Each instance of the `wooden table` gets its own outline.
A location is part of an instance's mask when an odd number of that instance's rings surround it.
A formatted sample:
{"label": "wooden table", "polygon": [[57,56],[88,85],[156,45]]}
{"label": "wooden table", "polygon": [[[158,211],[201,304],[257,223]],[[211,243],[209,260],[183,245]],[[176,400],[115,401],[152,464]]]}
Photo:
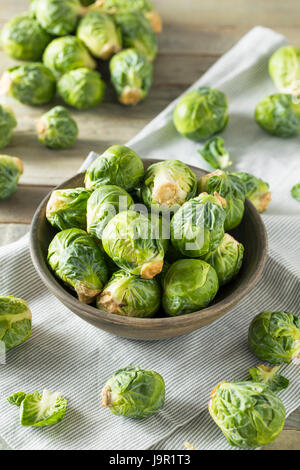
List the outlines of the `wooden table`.
{"label": "wooden table", "polygon": [[[1,102],[9,103],[15,111],[18,121],[18,127],[11,143],[3,152],[23,158],[25,169],[18,192],[9,200],[0,202],[0,245],[14,240],[28,231],[33,214],[38,204],[51,188],[75,173],[90,150],[101,152],[111,145],[128,141],[186,88],[200,76],[249,29],[258,24],[270,27],[281,33],[285,34],[291,43],[300,46],[300,24],[299,5],[297,0],[199,0],[154,0],[164,19],[164,32],[159,38],[160,52],[155,64],[155,75],[154,86],[145,102],[133,108],[122,107],[116,102],[113,91],[109,88],[104,102],[99,108],[86,112],[71,111],[80,128],[79,140],[74,148],[63,151],[51,151],[39,144],[35,135],[34,122],[49,107],[35,108],[26,107],[7,98],[1,98]],[[285,429],[278,440],[270,448],[289,448],[300,449],[300,408],[287,421]],[[30,0],[11,0],[0,4],[0,26],[14,15],[27,9]],[[0,51],[0,73],[15,62]]]}

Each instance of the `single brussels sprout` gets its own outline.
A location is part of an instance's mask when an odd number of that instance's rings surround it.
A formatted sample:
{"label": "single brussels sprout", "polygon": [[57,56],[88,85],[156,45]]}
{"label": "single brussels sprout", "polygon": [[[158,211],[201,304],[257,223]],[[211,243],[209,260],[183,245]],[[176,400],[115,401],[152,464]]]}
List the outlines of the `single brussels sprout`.
{"label": "single brussels sprout", "polygon": [[251,350],[257,357],[272,364],[279,364],[292,361],[297,362],[300,357],[300,323],[299,318],[291,313],[286,312],[266,311],[257,315],[252,321],[249,328],[248,343]]}
{"label": "single brussels sprout", "polygon": [[217,192],[220,196],[226,200],[226,208],[225,231],[228,231],[236,227],[241,223],[244,213],[244,203],[246,195],[246,188],[244,182],[238,177],[233,174],[225,172],[217,169],[215,172],[207,174],[200,178],[198,186],[198,189],[200,193],[205,191],[210,194]]}
{"label": "single brussels sprout", "polygon": [[142,197],[145,205],[149,208],[163,212],[170,211],[174,212],[188,200],[196,195],[197,187],[197,181],[195,175],[186,164],[178,160],[167,160],[156,163],[149,166],[144,176],[142,187]]}
{"label": "single brussels sprout", "polygon": [[85,68],[94,69],[96,68],[96,63],[80,39],[73,36],[67,36],[54,39],[46,48],[43,55],[43,63],[52,70],[58,78],[65,73],[75,69],[85,67]]}
{"label": "single brussels sprout", "polygon": [[101,240],[103,231],[110,220],[119,212],[128,210],[134,203],[130,195],[123,189],[117,186],[111,185],[102,185],[92,193],[87,205],[87,231],[94,239]]}
{"label": "single brussels sprout", "polygon": [[6,54],[15,59],[29,61],[38,61],[42,56],[44,50],[51,40],[51,36],[46,31],[42,29],[39,23],[29,14],[23,14],[14,17],[4,25],[1,34],[1,44],[2,48]]}
{"label": "single brussels sprout", "polygon": [[27,304],[24,300],[10,296],[4,296],[0,295],[0,341],[3,342],[7,351],[19,345],[27,340],[31,336],[32,324],[32,314]]}
{"label": "single brussels sprout", "polygon": [[299,183],[295,185],[294,185],[291,190],[291,195],[296,201],[300,202],[300,183]]}
{"label": "single brussels sprout", "polygon": [[236,277],[239,272],[241,268],[244,254],[244,248],[242,244],[237,241],[229,234],[225,234],[222,241],[218,247],[213,251],[207,254],[203,259],[212,266],[215,270],[218,276],[220,286],[225,284],[229,282]]}
{"label": "single brussels sprout", "polygon": [[149,217],[131,210],[121,212],[114,217],[106,226],[102,234],[102,243],[105,251],[119,267],[133,274],[138,275],[145,279],[151,279],[162,271],[164,256],[164,244],[161,238],[153,238],[151,222]]}
{"label": "single brussels sprout", "polygon": [[158,45],[156,36],[149,21],[147,19],[141,12],[137,11],[138,12],[131,12],[115,15],[116,24],[120,27],[122,34],[122,39],[124,48],[134,48],[144,54],[151,63],[157,55],[158,49]]}
{"label": "single brussels sprout", "polygon": [[154,316],[160,305],[161,293],[158,281],[155,279],[146,280],[122,270],[115,272],[110,280],[103,290],[97,300],[97,307],[108,312],[124,316],[146,318]]}
{"label": "single brussels sprout", "polygon": [[102,254],[101,250],[89,235],[85,231],[75,228],[60,231],[50,243],[48,251],[48,263],[58,278],[59,278],[67,285],[76,291],[80,301],[87,304],[92,303],[102,290],[108,279],[108,270]]}
{"label": "single brussels sprout", "polygon": [[56,91],[56,81],[54,75],[47,67],[40,63],[29,63],[22,65],[13,67],[8,69],[3,75],[0,82],[0,94],[7,94],[24,104],[35,106],[46,104],[50,102],[54,98]]}
{"label": "single brussels sprout", "polygon": [[46,146],[53,149],[65,149],[74,145],[78,135],[78,126],[67,109],[61,106],[56,106],[42,116],[37,122],[36,126],[39,141]]}
{"label": "single brussels sprout", "polygon": [[131,149],[122,145],[114,145],[109,148],[92,163],[87,170],[85,178],[85,185],[87,189],[92,190],[105,184],[118,186],[128,191],[136,187],[140,182],[144,173],[144,168],[143,163],[139,156]]}
{"label": "single brussels sprout", "polygon": [[15,127],[17,126],[17,122],[15,118],[15,116],[13,112],[10,108],[3,106],[0,103],[0,149],[1,149],[7,146],[10,142],[13,136],[13,132]]}
{"label": "single brussels sprout", "polygon": [[125,105],[134,105],[146,98],[152,85],[153,77],[153,67],[144,54],[135,49],[130,48],[118,53],[111,59],[110,64],[111,81],[118,96],[120,102]]}
{"label": "single brussels sprout", "polygon": [[230,156],[228,152],[224,147],[224,139],[218,136],[215,136],[206,142],[203,148],[200,150],[198,152],[209,165],[216,169],[225,169],[232,165],[232,161],[230,161]]}
{"label": "single brussels sprout", "polygon": [[20,177],[23,172],[23,162],[19,158],[6,155],[0,155],[0,200],[6,199],[16,192],[18,183]]}
{"label": "single brussels sprout", "polygon": [[105,385],[102,391],[102,407],[108,407],[112,413],[118,416],[125,416],[131,418],[147,418],[157,413],[164,406],[165,396],[165,384],[163,379],[158,373],[151,370],[143,370],[139,367],[134,367],[130,366],[117,370]]}
{"label": "single brussels sprout", "polygon": [[181,98],[174,111],[173,118],[174,124],[178,132],[185,137],[195,141],[200,141],[208,138],[215,134],[224,130],[227,125],[229,117],[228,112],[228,100],[225,94],[218,90],[207,87],[200,87],[199,89],[189,92]]}
{"label": "single brussels sprout", "polygon": [[112,18],[107,14],[96,11],[90,11],[83,17],[78,26],[77,33],[78,38],[83,41],[83,42],[93,56],[104,60],[108,60],[115,53],[120,51],[122,47],[122,43],[120,31],[117,28]]}
{"label": "single brussels sprout", "polygon": [[230,383],[226,382],[221,383],[211,392],[211,399],[209,403],[209,411],[212,418],[222,431],[230,445],[241,448],[246,448],[259,447],[271,443],[278,437],[284,426],[286,413],[285,408],[280,398],[271,391],[269,387],[263,384],[248,381]]}
{"label": "single brussels sprout", "polygon": [[285,93],[299,95],[300,91],[300,49],[293,46],[284,46],[274,52],[269,61],[269,73],[275,85],[281,93]]}
{"label": "single brussels sprout", "polygon": [[246,189],[246,196],[252,203],[258,211],[258,212],[262,213],[267,209],[269,204],[271,200],[271,193],[269,190],[269,184],[261,179],[251,174],[244,172],[231,173],[240,178],[244,182]]}
{"label": "single brussels sprout", "polygon": [[78,109],[89,109],[98,105],[102,102],[106,88],[106,84],[102,79],[100,73],[86,68],[78,68],[64,74],[60,79],[57,86],[59,94],[67,105],[72,106]]}
{"label": "single brussels sprout", "polygon": [[267,132],[275,136],[286,138],[298,135],[300,131],[300,104],[294,103],[292,95],[282,94],[275,94],[265,98],[258,103],[255,110],[255,118],[258,125]]}
{"label": "single brussels sprout", "polygon": [[24,426],[41,427],[55,425],[64,419],[67,406],[67,400],[62,397],[60,392],[51,392],[45,389],[41,395],[38,391],[28,394],[23,392],[19,392],[9,397],[8,400],[10,403],[20,407],[20,424]]}
{"label": "single brussels sprout", "polygon": [[75,30],[79,15],[84,11],[79,0],[38,0],[33,3],[32,9],[40,25],[49,33],[54,36],[64,36],[71,33]]}
{"label": "single brussels sprout", "polygon": [[277,393],[287,388],[291,382],[286,378],[281,375],[277,374],[277,373],[281,366],[270,367],[262,364],[254,368],[249,369],[250,377],[253,382],[266,384],[271,390],[272,392]]}
{"label": "single brussels sprout", "polygon": [[217,293],[219,287],[218,278],[214,268],[204,261],[197,259],[183,259],[175,262],[171,266],[164,277],[163,282],[163,300],[162,298],[163,307],[167,315],[172,316],[176,316],[191,313],[206,307],[214,298]]}
{"label": "single brussels sprout", "polygon": [[206,193],[203,193],[185,203],[176,213],[171,221],[171,241],[176,250],[186,256],[193,258],[201,257],[216,249],[222,241],[224,236],[224,223],[226,215],[226,210],[224,210],[226,203],[216,192],[214,196]]}
{"label": "single brussels sprout", "polygon": [[84,188],[77,188],[73,189],[62,189],[53,191],[47,204],[46,211],[46,217],[51,225],[60,230],[64,230],[70,228],[80,228],[84,230],[86,229],[86,224],[87,204],[90,197],[91,193]]}

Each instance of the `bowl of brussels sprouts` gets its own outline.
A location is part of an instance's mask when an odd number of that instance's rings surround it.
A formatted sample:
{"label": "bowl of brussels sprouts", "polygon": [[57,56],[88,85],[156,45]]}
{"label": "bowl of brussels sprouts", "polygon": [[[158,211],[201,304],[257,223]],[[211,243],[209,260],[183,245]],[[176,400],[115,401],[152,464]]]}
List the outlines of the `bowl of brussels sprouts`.
{"label": "bowl of brussels sprouts", "polygon": [[53,294],[75,314],[98,328],[123,337],[146,340],[164,339],[186,334],[202,327],[225,315],[252,289],[261,276],[267,255],[267,237],[264,225],[256,208],[246,197],[246,187],[242,178],[234,174],[218,170],[211,174],[177,160],[143,160],[130,148],[115,144],[97,158],[84,173],[77,174],[56,188],[41,203],[34,216],[31,232],[31,252],[33,262],[42,280]]}

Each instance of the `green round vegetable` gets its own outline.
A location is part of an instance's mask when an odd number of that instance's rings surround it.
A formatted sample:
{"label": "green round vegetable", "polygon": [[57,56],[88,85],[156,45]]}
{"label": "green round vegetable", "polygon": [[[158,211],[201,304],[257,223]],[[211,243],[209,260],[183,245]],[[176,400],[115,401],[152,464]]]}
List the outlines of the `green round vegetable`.
{"label": "green round vegetable", "polygon": [[102,406],[108,407],[112,413],[118,416],[123,416],[131,418],[147,418],[157,413],[164,406],[165,394],[165,384],[163,378],[156,372],[149,370],[143,370],[139,367],[134,367],[130,366],[119,370],[114,373],[111,379],[108,380],[102,391]]}
{"label": "green round vegetable", "polygon": [[195,175],[186,164],[178,160],[167,160],[156,163],[149,166],[145,173],[142,186],[142,197],[145,205],[150,209],[165,212],[170,211],[174,212],[188,200],[196,195],[197,187],[197,181]]}
{"label": "green round vegetable", "polygon": [[96,71],[91,70],[87,68],[78,68],[64,74],[58,82],[58,91],[65,103],[78,109],[89,109],[98,105],[102,102],[106,88],[105,82],[101,79],[101,75]]}
{"label": "green round vegetable", "polygon": [[120,28],[122,33],[123,48],[134,48],[144,54],[151,63],[157,55],[158,47],[156,36],[149,21],[147,19],[141,12],[137,11],[138,12],[131,12],[115,15],[115,21]]}
{"label": "green round vegetable", "polygon": [[130,48],[120,52],[111,58],[110,65],[111,81],[118,96],[120,102],[125,105],[134,105],[146,98],[152,85],[153,77],[153,67],[144,54],[135,49]]}
{"label": "green round vegetable", "polygon": [[225,201],[216,194],[215,196],[203,193],[187,202],[177,211],[171,221],[171,239],[173,247],[187,257],[196,258],[201,257],[216,249],[221,242],[224,236],[224,223],[226,215],[225,206]]}
{"label": "green round vegetable", "polygon": [[294,185],[291,190],[291,195],[296,201],[300,202],[300,183],[299,183],[295,185]]}
{"label": "green round vegetable", "polygon": [[12,110],[9,108],[5,106],[0,105],[0,149],[1,149],[7,146],[10,142],[13,136],[14,129],[17,125],[17,120],[16,122],[15,116]]}
{"label": "green round vegetable", "polygon": [[4,344],[7,351],[19,345],[25,341],[31,336],[32,324],[32,314],[27,304],[24,300],[10,296],[4,296],[0,295],[0,339]]}
{"label": "green round vegetable", "polygon": [[54,39],[47,47],[43,55],[43,62],[48,67],[59,77],[63,74],[72,70],[84,67],[92,69],[96,69],[96,63],[80,39],[73,36],[66,36],[64,37]]}
{"label": "green round vegetable", "polygon": [[255,118],[258,125],[267,132],[275,136],[286,138],[298,135],[300,131],[300,104],[294,103],[292,95],[282,94],[275,94],[265,98],[258,103],[255,110]]}
{"label": "green round vegetable", "polygon": [[80,22],[77,31],[77,35],[83,42],[93,56],[104,60],[108,60],[115,53],[121,50],[122,46],[122,42],[120,33],[111,17],[104,13],[95,10],[87,13]]}
{"label": "green round vegetable", "polygon": [[233,237],[228,234],[225,234],[222,241],[218,247],[213,251],[207,254],[203,259],[212,266],[215,270],[218,276],[220,286],[225,284],[229,282],[236,277],[239,272],[242,265],[243,258],[244,254],[244,248],[242,244],[236,241]]}
{"label": "green round vegetable", "polygon": [[35,106],[46,104],[50,102],[54,98],[56,91],[56,81],[54,75],[44,64],[38,63],[30,63],[10,68],[2,75],[0,86],[2,93],[6,93],[24,104]]}
{"label": "green round vegetable", "polygon": [[83,10],[79,0],[39,0],[34,2],[32,8],[37,20],[44,29],[49,33],[55,36],[64,36],[74,31],[76,27],[79,16]]}
{"label": "green round vegetable", "polygon": [[53,149],[63,149],[71,147],[75,144],[78,134],[78,126],[71,116],[67,109],[61,106],[56,106],[42,116],[37,122],[37,132],[39,141],[46,146]]}
{"label": "green round vegetable", "polygon": [[23,172],[23,162],[19,158],[6,155],[0,155],[0,201],[7,198],[14,194],[17,189],[18,182],[20,177]]}
{"label": "green round vegetable", "polygon": [[222,431],[230,445],[241,448],[246,448],[259,447],[271,443],[278,437],[284,426],[286,413],[285,408],[282,402],[268,386],[257,382],[246,382],[235,382],[231,383],[225,382],[220,383],[212,392],[209,404],[209,411],[212,418]]}
{"label": "green round vegetable", "polygon": [[269,190],[269,184],[261,179],[251,174],[244,172],[231,173],[240,178],[244,182],[246,189],[246,196],[252,203],[258,211],[258,212],[262,213],[267,209],[269,204],[271,200],[271,193]]}
{"label": "green round vegetable", "polygon": [[198,152],[207,163],[211,166],[216,169],[225,169],[232,165],[232,161],[230,161],[230,156],[228,152],[224,147],[224,139],[219,136],[215,136],[208,140],[200,151],[199,149]]}
{"label": "green round vegetable", "polygon": [[102,185],[92,193],[87,205],[87,232],[95,239],[101,240],[103,231],[110,220],[118,213],[122,211],[125,211],[131,207],[134,203],[130,195],[123,189],[117,186],[111,185]]}
{"label": "green round vegetable", "polygon": [[80,301],[87,304],[91,304],[101,292],[108,279],[108,270],[102,254],[101,250],[88,234],[85,231],[75,228],[60,231],[53,239],[48,248],[48,262],[57,277],[63,281],[68,286],[75,290]]}
{"label": "green round vegetable", "polygon": [[269,61],[269,73],[275,85],[281,93],[299,94],[300,88],[300,49],[293,46],[284,46],[274,52]]}
{"label": "green round vegetable", "polygon": [[108,312],[124,316],[146,318],[154,316],[160,305],[161,292],[158,281],[155,279],[146,280],[122,270],[114,273],[112,277],[101,293],[97,300],[97,307]]}
{"label": "green round vegetable", "polygon": [[207,192],[210,194],[217,192],[220,196],[226,200],[226,208],[225,231],[229,231],[236,227],[241,223],[244,213],[244,204],[246,192],[246,188],[244,182],[238,176],[219,170],[215,171],[215,172],[205,175],[199,179],[198,188],[199,192]]}
{"label": "green round vegetable", "polygon": [[257,357],[272,364],[279,364],[300,358],[300,322],[298,317],[290,313],[286,312],[265,311],[257,315],[252,321],[249,328],[248,343],[251,350]]}
{"label": "green round vegetable", "polygon": [[42,56],[44,50],[51,40],[51,36],[41,28],[40,24],[29,14],[24,14],[16,16],[6,23],[3,28],[1,34],[1,44],[2,48],[6,54],[15,59],[29,61],[38,61]]}
{"label": "green round vegetable", "polygon": [[53,191],[47,204],[46,211],[46,217],[51,225],[60,230],[64,230],[70,228],[77,228],[86,229],[86,224],[87,204],[90,197],[91,193],[84,188],[76,188],[74,189],[62,189]]}
{"label": "green round vegetable", "polygon": [[182,259],[173,263],[165,275],[163,281],[163,300],[162,298],[163,307],[167,315],[172,316],[177,316],[194,312],[206,307],[214,298],[217,293],[219,286],[217,274],[213,268],[209,264],[204,261],[196,259]]}
{"label": "green round vegetable", "polygon": [[181,98],[174,111],[173,118],[174,124],[178,132],[183,136],[192,140],[197,141],[209,138],[214,134],[223,131],[227,125],[229,117],[228,112],[228,101],[225,94],[218,90],[207,87],[200,87],[199,89],[189,92]]}
{"label": "green round vegetable", "polygon": [[161,272],[163,265],[165,246],[161,238],[154,238],[150,218],[144,215],[131,210],[118,213],[106,226],[102,235],[102,243],[105,251],[119,267],[133,274],[138,275],[145,279],[151,279]]}
{"label": "green round vegetable", "polygon": [[134,151],[127,147],[122,145],[114,145],[109,148],[92,163],[87,170],[85,178],[85,185],[88,190],[93,190],[104,184],[116,185],[128,191],[136,187],[140,182],[144,173],[144,168],[143,163],[139,156]]}

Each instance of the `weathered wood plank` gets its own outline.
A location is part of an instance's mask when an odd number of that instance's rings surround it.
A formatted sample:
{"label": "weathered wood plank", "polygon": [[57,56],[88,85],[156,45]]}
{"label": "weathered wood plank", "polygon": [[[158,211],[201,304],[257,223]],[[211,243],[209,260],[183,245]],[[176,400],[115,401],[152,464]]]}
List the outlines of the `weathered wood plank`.
{"label": "weathered wood plank", "polygon": [[[26,186],[20,185],[18,189],[14,195],[8,199],[0,201],[0,224],[4,223],[9,224],[30,224],[35,211],[41,201],[52,188],[53,187],[31,186]],[[8,226],[7,229],[11,235],[14,231]],[[7,239],[9,239],[9,235],[6,233]]]}

